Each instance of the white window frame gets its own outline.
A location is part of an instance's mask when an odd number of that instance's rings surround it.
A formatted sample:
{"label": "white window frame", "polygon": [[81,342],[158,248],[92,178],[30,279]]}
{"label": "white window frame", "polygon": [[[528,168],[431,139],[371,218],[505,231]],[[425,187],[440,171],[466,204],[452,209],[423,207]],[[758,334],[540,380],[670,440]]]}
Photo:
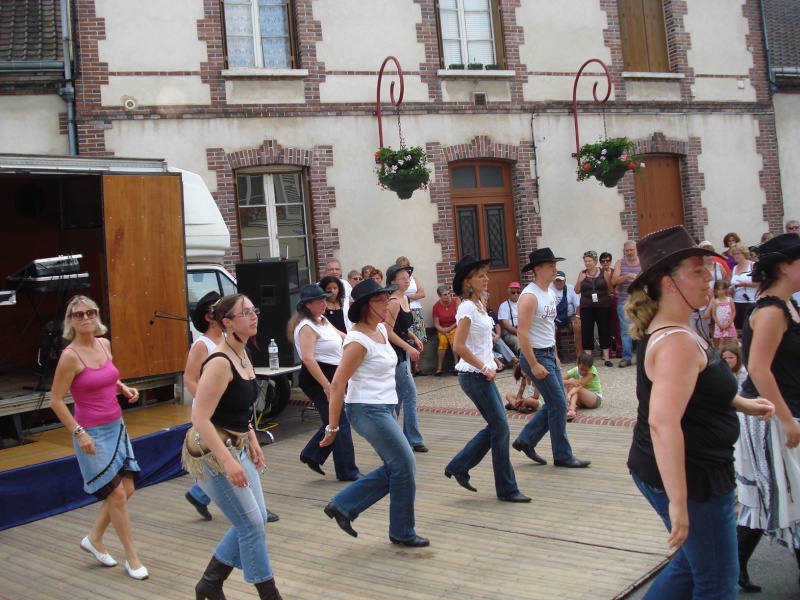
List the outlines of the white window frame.
{"label": "white window frame", "polygon": [[[250,5],[251,22],[253,31],[251,40],[253,51],[254,64],[246,66],[235,66],[230,64],[230,59],[228,56],[228,63],[229,69],[235,70],[246,69],[267,69],[271,70],[282,69],[293,69],[294,57],[292,20],[292,11],[291,0],[283,0],[282,4],[285,8],[287,21],[286,25],[288,33],[287,37],[289,53],[288,56],[288,64],[279,67],[273,66],[266,67],[264,63],[259,13],[259,5],[258,0],[247,0]],[[226,22],[225,30],[226,36],[226,55],[228,54],[227,39],[229,35]],[[225,11],[229,3],[224,1]],[[240,1],[236,5],[243,5]],[[227,17],[227,11],[224,16]]]}
{"label": "white window frame", "polygon": [[[489,36],[488,40],[470,40],[467,38],[466,17],[466,12],[485,12],[483,11],[467,11],[464,7],[465,0],[455,0],[456,4],[456,9],[444,8],[439,4],[440,20],[443,11],[452,12],[457,12],[457,16],[461,57],[461,61],[454,61],[467,65],[471,63],[475,57],[470,57],[468,47],[469,41],[489,41],[491,46],[492,54],[491,62],[482,64],[495,64],[498,62],[497,51],[497,46],[495,38],[495,27],[493,9],[493,0],[488,0],[486,12],[488,13],[489,25]],[[442,38],[442,46],[444,51],[444,33],[441,29],[440,34]],[[442,56],[446,63],[451,62]],[[448,41],[453,41],[453,38],[448,38]],[[447,67],[448,63],[443,66]]]}

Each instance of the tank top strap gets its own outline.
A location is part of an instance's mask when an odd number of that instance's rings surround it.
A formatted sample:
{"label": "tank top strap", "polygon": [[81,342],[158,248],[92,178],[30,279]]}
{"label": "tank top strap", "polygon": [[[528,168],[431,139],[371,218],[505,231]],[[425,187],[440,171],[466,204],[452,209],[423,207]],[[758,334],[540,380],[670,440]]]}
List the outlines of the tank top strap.
{"label": "tank top strap", "polygon": [[[708,358],[708,349],[704,348],[694,333],[681,327],[675,326],[666,326],[655,329],[651,334],[651,340],[648,347],[651,348],[657,343],[672,334],[682,332],[691,335],[704,357]],[[669,330],[653,338],[652,337],[656,332],[661,331],[667,329]]]}
{"label": "tank top strap", "polygon": [[83,359],[76,349],[70,346],[69,346],[64,349],[65,350],[70,350],[74,352],[77,356],[85,368],[88,368],[88,366]]}
{"label": "tank top strap", "polygon": [[100,345],[107,359],[110,359],[110,357],[103,344],[98,339],[98,342]]}

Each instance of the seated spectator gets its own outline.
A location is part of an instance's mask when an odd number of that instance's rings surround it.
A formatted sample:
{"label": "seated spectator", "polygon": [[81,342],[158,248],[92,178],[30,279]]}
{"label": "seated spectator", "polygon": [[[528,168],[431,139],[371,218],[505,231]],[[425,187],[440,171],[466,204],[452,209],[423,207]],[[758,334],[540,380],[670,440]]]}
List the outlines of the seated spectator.
{"label": "seated spectator", "polygon": [[589,354],[582,354],[578,357],[577,366],[563,374],[564,385],[567,391],[567,419],[570,423],[577,415],[577,408],[599,408],[602,400],[602,391],[597,370],[593,365],[593,356]]}
{"label": "seated spectator", "polygon": [[518,362],[514,369],[514,375],[515,381],[520,382],[520,386],[517,392],[512,394],[511,392],[506,393],[505,398],[507,402],[505,406],[505,410],[515,410],[524,414],[533,412],[541,407],[540,395],[538,391],[532,384],[529,378],[522,369]]}
{"label": "seated spectator", "polygon": [[519,342],[517,336],[517,302],[521,293],[521,287],[520,283],[515,281],[510,283],[508,287],[509,298],[500,305],[498,313],[498,317],[501,328],[502,339],[511,349],[517,355],[519,355],[520,349]]}
{"label": "seated spectator", "polygon": [[580,302],[580,298],[575,292],[574,287],[566,283],[566,277],[564,271],[558,271],[554,282],[550,285],[550,289],[555,293],[557,313],[555,320],[555,324],[558,330],[570,331],[574,334],[576,351],[579,356],[583,351],[581,336],[581,323],[577,311]]}
{"label": "seated spectator", "polygon": [[[457,298],[454,299],[453,293],[449,286],[445,285],[440,285],[437,289],[439,300],[433,305],[433,312],[434,326],[437,332],[438,340],[438,365],[435,375],[440,377],[443,372],[444,357],[449,346],[452,351],[456,330],[456,314],[457,308],[460,302]],[[459,358],[453,349],[454,364],[458,362]]]}
{"label": "seated spectator", "polygon": [[489,306],[490,294],[487,292],[481,292],[481,301],[488,315],[493,319],[494,327],[492,338],[493,345],[492,349],[495,362],[497,366],[496,372],[500,372],[504,370],[506,364],[518,364],[518,359],[507,345],[501,338],[501,331],[496,314]]}

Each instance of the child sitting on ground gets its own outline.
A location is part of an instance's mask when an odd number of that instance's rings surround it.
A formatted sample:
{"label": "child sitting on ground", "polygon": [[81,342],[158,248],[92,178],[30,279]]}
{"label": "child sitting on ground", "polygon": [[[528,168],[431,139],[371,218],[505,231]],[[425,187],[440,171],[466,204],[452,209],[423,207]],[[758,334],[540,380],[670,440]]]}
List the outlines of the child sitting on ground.
{"label": "child sitting on ground", "polygon": [[[529,379],[522,370],[518,362],[514,368],[514,380],[520,382],[519,390],[514,395],[510,392],[505,395],[507,402],[505,406],[505,410],[515,410],[525,414],[533,412],[538,409],[541,405],[539,392],[532,385]],[[529,386],[533,388],[531,394],[530,390],[526,390]],[[526,397],[526,392],[531,395]]]}
{"label": "child sitting on ground", "polygon": [[722,358],[727,362],[737,379],[738,385],[738,393],[742,394],[742,386],[748,375],[747,370],[743,363],[743,354],[738,344],[728,344],[722,348],[721,353]]}
{"label": "child sitting on ground", "polygon": [[567,391],[567,419],[570,423],[577,415],[577,407],[588,408],[597,408],[601,405],[602,391],[597,370],[593,365],[593,355],[583,353],[578,357],[577,366],[563,374],[564,385]]}

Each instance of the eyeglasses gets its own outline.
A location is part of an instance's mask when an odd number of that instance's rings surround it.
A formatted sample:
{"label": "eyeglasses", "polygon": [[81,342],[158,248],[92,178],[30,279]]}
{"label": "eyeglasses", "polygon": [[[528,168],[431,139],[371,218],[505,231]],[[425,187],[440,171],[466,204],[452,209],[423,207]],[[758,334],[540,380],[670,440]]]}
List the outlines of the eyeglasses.
{"label": "eyeglasses", "polygon": [[227,318],[233,318],[246,317],[248,318],[254,316],[258,316],[261,312],[259,308],[247,308],[242,311],[242,313],[236,314],[232,314]]}
{"label": "eyeglasses", "polygon": [[510,290],[509,293],[511,295],[518,295],[522,292],[519,290]]}
{"label": "eyeglasses", "polygon": [[73,311],[70,315],[73,319],[80,320],[84,320],[84,318],[93,319],[98,316],[98,309],[90,309],[85,311]]}

